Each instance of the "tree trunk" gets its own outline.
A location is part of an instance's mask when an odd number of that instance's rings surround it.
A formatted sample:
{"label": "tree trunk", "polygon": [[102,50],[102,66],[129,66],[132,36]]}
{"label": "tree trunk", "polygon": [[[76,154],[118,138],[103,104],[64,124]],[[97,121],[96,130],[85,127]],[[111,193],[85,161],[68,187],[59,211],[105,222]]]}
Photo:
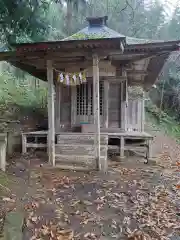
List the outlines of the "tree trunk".
{"label": "tree trunk", "polygon": [[67,1],[67,7],[66,22],[66,26],[67,34],[69,37],[71,33],[72,35],[72,2],[71,1]]}

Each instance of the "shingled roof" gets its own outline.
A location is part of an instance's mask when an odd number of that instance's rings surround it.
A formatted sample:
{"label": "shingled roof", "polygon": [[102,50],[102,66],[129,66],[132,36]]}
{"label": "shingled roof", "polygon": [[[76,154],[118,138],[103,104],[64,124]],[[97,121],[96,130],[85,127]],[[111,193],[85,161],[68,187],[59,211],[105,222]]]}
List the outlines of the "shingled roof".
{"label": "shingled roof", "polygon": [[92,18],[87,18],[89,25],[76,33],[62,40],[65,40],[63,41],[74,40],[85,40],[89,39],[108,38],[123,38],[126,40],[126,44],[128,45],[139,44],[143,44],[152,43],[163,42],[165,41],[157,40],[143,39],[125,36],[125,35],[119,33],[108,27],[107,26],[107,21],[108,17],[106,16],[102,17]]}

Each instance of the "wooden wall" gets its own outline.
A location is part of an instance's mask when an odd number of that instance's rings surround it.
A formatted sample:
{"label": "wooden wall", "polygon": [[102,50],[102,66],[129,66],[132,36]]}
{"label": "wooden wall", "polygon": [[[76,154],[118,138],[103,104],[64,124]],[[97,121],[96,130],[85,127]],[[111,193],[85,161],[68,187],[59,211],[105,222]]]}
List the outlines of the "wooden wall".
{"label": "wooden wall", "polygon": [[144,100],[142,99],[136,99],[132,100],[128,100],[128,104],[126,114],[126,124],[127,130],[134,131],[144,131]]}
{"label": "wooden wall", "polygon": [[121,115],[120,106],[120,83],[110,83],[109,86],[109,107],[108,111],[109,127],[114,127],[119,128],[120,126],[120,113]]}
{"label": "wooden wall", "polygon": [[[56,92],[55,111],[55,117],[56,125],[55,123],[56,128],[56,132],[62,131],[66,131],[66,130],[71,128],[71,89],[69,86],[61,85],[57,85],[56,89],[55,93]],[[59,110],[60,108],[60,112]]]}
{"label": "wooden wall", "polygon": [[[55,106],[56,132],[62,131],[66,131],[71,129],[71,118],[71,114],[73,114],[71,107],[71,87],[62,85],[56,86],[56,99]],[[144,127],[144,104],[143,99],[136,99],[134,100],[129,100],[126,108],[126,104],[124,104],[124,111],[122,111],[122,115],[126,114],[126,125],[125,123],[126,130],[130,130],[143,131]],[[109,92],[108,115],[108,122],[109,120],[108,127],[110,128],[114,127],[115,128],[120,128],[121,124],[121,103],[120,96],[121,98],[120,87],[120,83],[113,82],[109,84]],[[102,121],[105,121],[105,118],[101,115],[101,126],[104,127],[104,123]],[[76,120],[75,125],[79,125],[77,123],[78,117],[75,116]],[[93,123],[92,116],[89,119],[90,123]],[[72,98],[74,104],[76,104],[76,99]],[[79,121],[82,121],[79,117]],[[89,120],[87,118],[83,120]],[[73,113],[76,114],[76,112]]]}

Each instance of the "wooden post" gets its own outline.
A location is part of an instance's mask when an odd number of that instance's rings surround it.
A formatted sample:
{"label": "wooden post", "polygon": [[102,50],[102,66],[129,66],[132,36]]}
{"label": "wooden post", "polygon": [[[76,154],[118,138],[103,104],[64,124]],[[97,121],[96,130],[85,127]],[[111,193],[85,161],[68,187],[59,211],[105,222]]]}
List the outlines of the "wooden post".
{"label": "wooden post", "polygon": [[124,147],[125,143],[124,136],[121,136],[120,139],[120,158],[123,159],[124,157],[124,149],[125,145]]}
{"label": "wooden post", "polygon": [[6,170],[6,155],[7,139],[7,135],[5,134],[1,134],[0,137],[0,169],[5,172]]}
{"label": "wooden post", "polygon": [[104,169],[105,163],[101,162],[100,151],[100,110],[99,90],[99,66],[98,62],[99,62],[98,56],[99,55],[95,54],[93,56],[93,110],[95,130],[94,137],[95,156],[96,162],[97,160],[98,169],[101,171],[106,171],[106,169]]}
{"label": "wooden post", "polygon": [[109,110],[108,112],[109,108],[109,81],[105,80],[107,81],[104,81],[104,125],[107,130],[109,123],[108,116],[109,118]]}
{"label": "wooden post", "polygon": [[121,121],[120,126],[122,130],[127,131],[127,75],[125,69],[122,69],[122,74],[125,79],[125,80],[120,82],[121,86],[120,87],[121,91],[120,100],[121,98],[120,105],[121,115],[120,113],[121,119],[120,117]]}
{"label": "wooden post", "polygon": [[76,94],[77,96],[76,92],[77,92],[76,86],[71,86],[71,127],[72,127],[76,124],[76,120],[77,106],[77,99],[75,98],[77,98]]}
{"label": "wooden post", "polygon": [[144,131],[145,117],[145,108],[144,103],[145,95],[143,91],[142,103],[141,108],[141,131],[143,132]]}
{"label": "wooden post", "polygon": [[27,153],[27,138],[26,134],[23,134],[22,132],[22,153],[25,154]]}
{"label": "wooden post", "polygon": [[10,132],[8,132],[7,135],[7,154],[8,156],[12,156],[13,152],[14,137],[16,136],[12,136],[14,135]]}
{"label": "wooden post", "polygon": [[[126,80],[121,82],[120,89],[121,90],[120,97],[120,107],[121,115],[120,113],[121,118],[119,119],[121,119],[120,126],[123,131],[127,131],[127,117],[126,119],[127,113],[126,98],[127,96],[127,77],[125,69],[122,69],[122,74],[125,78]],[[120,158],[124,158],[124,151],[125,143],[124,136],[121,136],[120,141]]]}
{"label": "wooden post", "polygon": [[123,92],[124,88],[124,83],[123,80],[120,84],[120,128],[124,131],[125,131],[124,122],[124,105],[123,102],[124,104],[123,99],[124,90]]}
{"label": "wooden post", "polygon": [[58,106],[57,113],[57,125],[58,125],[57,129],[58,133],[60,131],[61,117],[60,118],[61,114],[61,84],[58,84],[57,89],[57,93],[58,97],[56,98],[58,99],[57,106]]}
{"label": "wooden post", "polygon": [[52,60],[47,60],[47,71],[48,89],[48,151],[49,163],[53,165],[54,167],[55,163],[55,131],[54,108],[54,90],[53,75],[53,71]]}

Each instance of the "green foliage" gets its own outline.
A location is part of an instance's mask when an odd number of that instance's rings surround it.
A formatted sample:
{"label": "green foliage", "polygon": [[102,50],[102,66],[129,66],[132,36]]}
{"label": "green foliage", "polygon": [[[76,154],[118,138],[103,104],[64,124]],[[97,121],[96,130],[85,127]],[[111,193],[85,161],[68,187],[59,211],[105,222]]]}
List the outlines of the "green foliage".
{"label": "green foliage", "polygon": [[25,114],[32,111],[37,111],[39,115],[42,114],[46,115],[47,109],[46,110],[47,103],[47,90],[45,84],[43,84],[36,88],[35,87],[34,85],[35,79],[31,78],[31,77],[23,79],[19,79],[19,80],[10,73],[3,73],[0,77],[0,110],[1,118],[3,118],[9,120],[17,120],[19,119],[19,115]]}
{"label": "green foliage", "polygon": [[42,1],[36,0],[7,0],[9,1],[4,0],[0,0],[0,30],[1,38],[0,40],[9,44],[14,43],[12,42],[27,41],[42,40],[46,35],[48,23],[46,22],[46,18],[49,5],[49,1],[47,0]]}
{"label": "green foliage", "polygon": [[167,114],[164,112],[160,111],[160,109],[150,101],[149,100],[146,104],[145,108],[146,110],[146,112],[150,113],[156,120],[160,122],[161,121],[167,117]]}
{"label": "green foliage", "polygon": [[156,112],[158,112],[156,106],[154,106],[154,110],[153,112],[153,108],[149,109],[146,107],[146,118],[149,123],[150,121],[152,125],[154,130],[156,130],[155,129],[163,132],[167,135],[172,137],[175,138],[178,143],[180,142],[180,129],[179,122],[174,119],[174,118],[163,112],[161,118],[160,115]]}

